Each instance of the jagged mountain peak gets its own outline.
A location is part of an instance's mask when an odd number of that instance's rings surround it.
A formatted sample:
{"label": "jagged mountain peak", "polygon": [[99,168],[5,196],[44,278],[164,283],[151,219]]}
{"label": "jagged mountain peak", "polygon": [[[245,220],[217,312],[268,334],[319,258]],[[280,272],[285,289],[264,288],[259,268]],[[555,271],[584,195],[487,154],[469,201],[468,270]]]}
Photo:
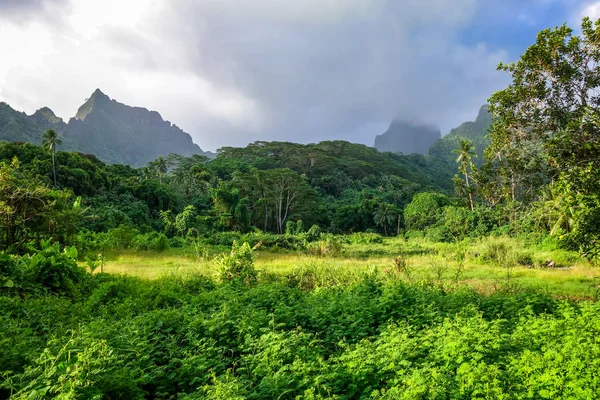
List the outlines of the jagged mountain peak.
{"label": "jagged mountain peak", "polygon": [[97,88],[78,110],[74,118],[81,121],[85,120],[88,115],[97,107],[102,107],[102,105],[107,103],[112,100],[98,88]]}
{"label": "jagged mountain peak", "polygon": [[54,129],[64,137],[63,149],[93,154],[103,161],[110,163],[128,164],[138,167],[144,165],[160,156],[166,156],[171,153],[187,156],[195,154],[205,154],[198,145],[194,143],[190,135],[168,121],[164,120],[158,112],[141,107],[134,107],[118,102],[97,88],[78,110],[74,118],[71,118],[67,124],[48,107],[43,107],[31,115],[13,110],[8,104],[0,103],[0,140],[21,141],[39,144],[45,130]]}
{"label": "jagged mountain peak", "polygon": [[44,120],[51,123],[56,123],[63,122],[62,118],[58,117],[50,108],[46,107],[42,107],[32,114],[31,117],[37,120]]}

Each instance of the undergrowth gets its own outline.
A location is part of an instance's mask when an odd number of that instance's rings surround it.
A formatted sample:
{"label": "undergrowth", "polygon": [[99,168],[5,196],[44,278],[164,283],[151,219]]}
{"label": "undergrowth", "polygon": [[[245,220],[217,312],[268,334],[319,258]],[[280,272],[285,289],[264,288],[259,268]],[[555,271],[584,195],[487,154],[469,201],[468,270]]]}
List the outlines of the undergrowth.
{"label": "undergrowth", "polygon": [[[594,398],[600,383],[597,372],[600,355],[600,305],[592,302],[565,302],[537,292],[501,292],[487,297],[460,286],[453,289],[434,283],[411,283],[393,275],[383,278],[372,270],[350,278],[329,269],[326,261],[314,261],[279,277],[255,272],[251,247],[240,244],[228,255],[215,261],[216,279],[201,276],[171,277],[147,281],[130,277],[95,274],[71,275],[69,255],[51,246],[44,259],[54,258],[54,271],[69,280],[36,280],[28,287],[25,276],[0,290],[0,398],[126,399],[326,399],[532,398]],[[456,253],[459,262],[465,253]],[[34,267],[22,264],[27,272]]]}

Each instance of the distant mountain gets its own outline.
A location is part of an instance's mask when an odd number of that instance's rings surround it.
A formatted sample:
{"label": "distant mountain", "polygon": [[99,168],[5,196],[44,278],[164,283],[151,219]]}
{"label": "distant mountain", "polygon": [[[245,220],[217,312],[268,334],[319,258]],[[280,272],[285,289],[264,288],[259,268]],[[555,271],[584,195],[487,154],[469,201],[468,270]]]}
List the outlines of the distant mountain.
{"label": "distant mountain", "polygon": [[476,121],[462,123],[459,127],[451,129],[450,133],[444,136],[433,143],[428,151],[429,156],[436,158],[445,160],[455,164],[456,155],[452,151],[459,148],[461,139],[469,139],[473,144],[475,153],[479,156],[474,162],[481,162],[483,158],[483,153],[485,149],[489,144],[489,140],[487,136],[487,132],[492,123],[492,117],[486,104],[480,108]]}
{"label": "distant mountain", "polygon": [[407,122],[399,120],[394,120],[387,131],[383,134],[376,137],[374,147],[381,152],[390,152],[408,154],[416,153],[424,155],[432,144],[441,137],[440,130],[434,127]]}
{"label": "distant mountain", "polygon": [[66,123],[52,112],[49,108],[45,107],[30,115],[15,110],[5,103],[0,103],[0,140],[29,142],[40,145],[43,132],[48,129],[55,129],[62,135],[63,143],[62,150],[70,150],[93,154],[105,162],[112,163],[129,164],[136,167],[142,166],[162,155],[173,153],[185,156],[196,154],[211,156],[211,153],[204,153],[199,146],[193,143],[191,136],[169,121],[164,121],[158,112],[139,107],[133,107],[117,102],[97,89],[78,110],[77,115]]}
{"label": "distant mountain", "polygon": [[477,165],[481,165],[483,161],[483,154],[485,149],[489,143],[487,132],[491,125],[492,121],[492,117],[488,110],[488,106],[484,104],[481,108],[475,121],[463,123],[458,127],[451,130],[450,133],[439,139],[429,148],[427,158],[431,164],[436,175],[440,180],[450,182],[458,171],[457,156],[453,151],[460,148],[460,141],[463,139],[470,139],[474,147],[474,152],[478,155],[471,160]]}

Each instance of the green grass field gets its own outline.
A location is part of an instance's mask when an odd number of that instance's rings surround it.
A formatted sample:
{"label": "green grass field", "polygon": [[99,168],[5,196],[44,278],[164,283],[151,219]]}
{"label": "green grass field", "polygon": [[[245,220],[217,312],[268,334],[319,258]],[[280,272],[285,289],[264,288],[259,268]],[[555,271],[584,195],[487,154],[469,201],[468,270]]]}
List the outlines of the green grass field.
{"label": "green grass field", "polygon": [[[482,293],[492,293],[502,290],[539,290],[559,297],[580,298],[597,298],[600,281],[600,268],[595,268],[574,253],[541,248],[527,247],[519,240],[507,238],[489,238],[484,241],[454,245],[415,240],[410,241],[390,237],[381,244],[348,244],[338,254],[321,257],[298,251],[275,251],[262,248],[255,252],[255,266],[260,272],[284,275],[310,270],[328,284],[347,282],[367,271],[374,270],[382,276],[390,275],[400,276],[404,279],[419,282],[427,281],[455,285],[467,285]],[[152,279],[172,275],[187,275],[194,274],[211,275],[214,271],[212,259],[217,255],[228,251],[226,247],[214,247],[202,248],[202,255],[192,249],[172,249],[163,253],[126,251],[107,254],[103,272],[136,276],[146,279]],[[555,263],[554,268],[545,268],[540,265],[549,260]],[[395,261],[400,256],[405,264],[400,270]],[[457,253],[466,255],[463,263],[457,262]],[[523,258],[532,265],[524,265]]]}

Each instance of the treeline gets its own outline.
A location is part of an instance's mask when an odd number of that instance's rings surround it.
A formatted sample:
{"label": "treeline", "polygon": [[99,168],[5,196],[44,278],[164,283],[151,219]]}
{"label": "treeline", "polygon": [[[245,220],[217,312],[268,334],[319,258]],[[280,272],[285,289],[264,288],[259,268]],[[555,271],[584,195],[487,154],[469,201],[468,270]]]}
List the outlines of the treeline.
{"label": "treeline", "polygon": [[65,244],[74,244],[76,234],[107,232],[116,229],[133,229],[142,234],[157,232],[169,238],[203,235],[209,236],[219,232],[236,231],[242,233],[260,231],[283,234],[288,224],[303,220],[301,231],[308,231],[313,225],[320,231],[339,233],[364,232],[397,233],[405,228],[403,211],[417,193],[425,191],[444,192],[443,182],[436,182],[432,166],[423,156],[404,156],[378,152],[366,146],[337,141],[308,145],[257,142],[245,148],[223,148],[212,162],[202,156],[182,157],[175,155],[161,157],[142,168],[136,169],[122,165],[107,165],[92,155],[57,151],[58,138],[47,134],[45,147],[24,143],[0,143],[1,176],[2,226],[2,249],[22,250],[28,243],[50,238]]}

